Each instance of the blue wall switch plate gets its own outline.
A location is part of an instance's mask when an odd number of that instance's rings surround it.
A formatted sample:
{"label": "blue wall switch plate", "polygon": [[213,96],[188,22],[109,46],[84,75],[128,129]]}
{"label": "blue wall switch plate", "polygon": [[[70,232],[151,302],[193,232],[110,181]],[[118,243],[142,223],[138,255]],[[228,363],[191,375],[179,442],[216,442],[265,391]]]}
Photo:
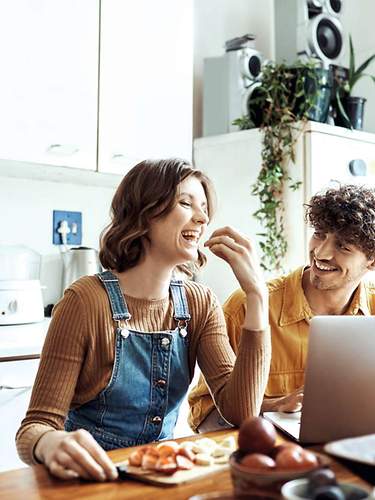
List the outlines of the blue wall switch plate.
{"label": "blue wall switch plate", "polygon": [[53,245],[59,245],[64,244],[62,237],[62,234],[58,231],[63,227],[68,228],[68,232],[66,235],[66,245],[82,245],[82,213],[80,212],[53,210]]}

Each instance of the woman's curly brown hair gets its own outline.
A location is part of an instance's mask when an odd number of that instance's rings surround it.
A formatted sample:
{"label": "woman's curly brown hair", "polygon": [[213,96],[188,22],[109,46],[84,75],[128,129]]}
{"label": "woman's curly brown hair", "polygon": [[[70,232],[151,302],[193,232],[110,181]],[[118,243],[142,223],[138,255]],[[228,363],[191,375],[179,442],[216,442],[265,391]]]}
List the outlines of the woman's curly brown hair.
{"label": "woman's curly brown hair", "polygon": [[[135,266],[140,260],[144,254],[143,240],[147,239],[152,219],[162,217],[168,214],[176,204],[176,198],[179,184],[190,175],[196,177],[201,183],[207,199],[208,217],[210,221],[214,212],[215,195],[212,183],[204,173],[194,168],[186,161],[179,159],[172,158],[163,160],[145,160],[135,166],[126,174],[116,191],[111,206],[111,222],[101,233],[99,258],[104,268],[122,272]],[[202,252],[198,249],[198,261],[192,265],[178,266],[181,272],[191,275],[198,268],[205,264],[206,258]]]}
{"label": "woman's curly brown hair", "polygon": [[325,233],[334,233],[338,239],[344,243],[353,245],[357,247],[365,254],[368,259],[374,258],[375,254],[375,190],[366,186],[354,185],[342,185],[337,188],[331,188],[324,192],[316,194],[311,198],[310,203],[305,205],[306,209],[305,217],[310,226],[317,231]]}

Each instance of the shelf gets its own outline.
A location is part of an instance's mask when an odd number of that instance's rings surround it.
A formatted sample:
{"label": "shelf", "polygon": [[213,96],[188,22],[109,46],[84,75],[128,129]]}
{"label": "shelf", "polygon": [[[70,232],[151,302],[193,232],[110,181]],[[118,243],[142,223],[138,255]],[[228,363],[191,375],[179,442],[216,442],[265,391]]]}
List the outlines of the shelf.
{"label": "shelf", "polygon": [[81,184],[87,186],[98,186],[110,188],[118,186],[122,178],[121,175],[103,173],[90,170],[59,166],[39,164],[7,160],[0,160],[0,177],[18,178],[61,183],[76,184]]}
{"label": "shelf", "polygon": [[[375,134],[367,132],[347,129],[342,127],[334,126],[323,123],[308,121],[304,128],[304,133],[309,133],[318,132],[324,134],[332,135],[352,140],[359,140],[363,142],[375,143]],[[197,138],[194,141],[195,146],[216,146],[219,144],[226,144],[240,142],[245,138],[256,141],[258,140],[261,129],[249,129],[247,130],[239,131],[213,136],[208,136]],[[301,122],[296,122],[296,127],[301,129]]]}

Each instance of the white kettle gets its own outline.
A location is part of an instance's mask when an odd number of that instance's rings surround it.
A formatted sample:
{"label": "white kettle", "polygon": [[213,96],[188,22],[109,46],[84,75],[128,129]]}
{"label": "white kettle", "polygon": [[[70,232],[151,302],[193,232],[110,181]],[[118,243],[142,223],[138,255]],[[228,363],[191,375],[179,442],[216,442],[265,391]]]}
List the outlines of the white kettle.
{"label": "white kettle", "polygon": [[63,273],[62,286],[63,292],[72,283],[82,276],[95,274],[102,271],[102,268],[100,264],[97,250],[86,247],[77,247],[70,249],[63,254]]}

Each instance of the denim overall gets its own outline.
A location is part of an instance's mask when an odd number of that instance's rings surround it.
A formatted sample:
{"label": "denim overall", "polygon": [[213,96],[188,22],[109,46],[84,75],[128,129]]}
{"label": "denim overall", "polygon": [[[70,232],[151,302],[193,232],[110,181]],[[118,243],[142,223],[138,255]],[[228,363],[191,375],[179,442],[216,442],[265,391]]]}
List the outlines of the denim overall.
{"label": "denim overall", "polygon": [[131,317],[117,278],[109,270],[97,275],[107,291],[114,320],[118,325],[115,331],[116,339],[115,356],[112,374],[108,385],[92,400],[75,409],[69,411],[65,424],[65,430],[70,431],[83,428],[90,432],[100,445],[106,450],[148,443],[156,440],[173,438],[173,433],[182,400],[186,394],[190,381],[187,324],[190,319],[183,281],[171,280],[170,287],[174,308],[174,317],[177,324],[175,329],[158,332],[144,332],[127,329],[125,325]]}

